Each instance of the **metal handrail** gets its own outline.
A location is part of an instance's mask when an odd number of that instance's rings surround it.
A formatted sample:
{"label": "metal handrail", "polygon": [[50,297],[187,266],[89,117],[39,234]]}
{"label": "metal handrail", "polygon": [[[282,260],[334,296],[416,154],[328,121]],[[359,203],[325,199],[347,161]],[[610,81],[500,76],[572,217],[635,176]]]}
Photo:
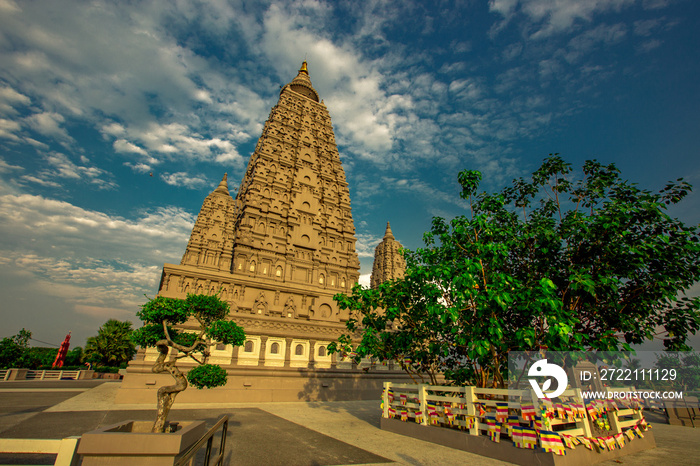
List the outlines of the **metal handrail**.
{"label": "metal handrail", "polygon": [[214,466],[220,466],[223,462],[228,425],[228,415],[225,415],[217,421],[217,422],[198,442],[191,447],[175,462],[174,466],[185,466],[198,452],[206,441],[207,444],[204,461],[204,466],[209,466],[213,441],[213,435],[215,434],[219,427],[222,427],[222,433],[218,456],[215,459]]}

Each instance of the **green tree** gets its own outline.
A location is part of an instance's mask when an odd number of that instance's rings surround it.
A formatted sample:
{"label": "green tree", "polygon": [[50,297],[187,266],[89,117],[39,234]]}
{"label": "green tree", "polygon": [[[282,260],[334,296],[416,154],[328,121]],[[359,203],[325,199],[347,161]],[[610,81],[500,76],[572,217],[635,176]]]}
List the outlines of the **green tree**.
{"label": "green tree", "polygon": [[56,357],[59,348],[39,347],[30,347],[26,354],[29,365],[28,368],[36,369],[42,366],[51,366]]}
{"label": "green tree", "polygon": [[100,327],[96,336],[87,338],[84,358],[97,366],[119,366],[128,363],[132,358],[136,351],[135,345],[131,339],[131,335],[133,331],[131,322],[127,321],[122,322],[114,319],[109,319],[104,325]]}
{"label": "green tree", "polygon": [[[174,385],[160,387],[157,393],[157,413],[152,432],[164,432],[168,415],[177,394],[185,390],[189,383],[200,389],[226,385],[227,373],[221,366],[206,363],[210,353],[209,348],[219,343],[239,346],[245,342],[245,334],[242,328],[233,322],[226,319],[230,307],[215,295],[211,296],[189,294],[185,300],[164,297],[160,296],[149,300],[137,314],[146,325],[133,332],[132,340],[141,347],[157,347],[159,355],[152,369],[154,373],[170,373],[175,380]],[[189,370],[186,377],[176,366],[177,362],[186,357],[199,365]],[[171,349],[175,349],[175,357],[168,358]],[[181,329],[175,329],[176,324]]]}
{"label": "green tree", "polygon": [[[84,356],[82,347],[77,346],[67,352],[65,364],[67,366],[80,366],[83,362]],[[55,354],[54,357],[55,359]]]}
{"label": "green tree", "polygon": [[700,390],[700,356],[695,352],[665,352],[658,355],[654,365],[655,368],[661,371],[658,376],[657,386],[668,386],[668,388],[679,389],[687,392]]}
{"label": "green tree", "polygon": [[627,350],[633,345],[661,335],[668,349],[687,350],[686,338],[700,327],[700,298],[688,298],[682,293],[700,279],[700,246],[697,226],[687,226],[666,214],[667,207],[682,200],[691,188],[680,178],[655,194],[622,179],[616,166],[586,161],[581,179],[570,182],[571,166],[555,154],[546,159],[530,180],[519,179],[499,193],[477,193],[482,174],[476,171],[462,171],[457,178],[462,188],[461,197],[469,202],[471,213],[449,221],[434,217],[431,230],[424,235],[425,248],[405,252],[407,267],[404,279],[388,283],[378,291],[355,287],[351,296],[336,295],[340,308],[354,310],[354,318],[348,321],[349,332],[331,350],[389,359],[402,352],[413,364],[415,347],[424,349],[415,360],[426,362],[419,369],[438,367],[448,380],[458,383],[503,386],[508,351],[540,350],[563,351],[594,349],[604,351]]}
{"label": "green tree", "polygon": [[19,333],[11,337],[3,338],[0,342],[0,368],[4,369],[13,368],[22,368],[27,366],[27,356],[29,348],[28,342],[31,337],[31,332],[23,328],[19,332]]}

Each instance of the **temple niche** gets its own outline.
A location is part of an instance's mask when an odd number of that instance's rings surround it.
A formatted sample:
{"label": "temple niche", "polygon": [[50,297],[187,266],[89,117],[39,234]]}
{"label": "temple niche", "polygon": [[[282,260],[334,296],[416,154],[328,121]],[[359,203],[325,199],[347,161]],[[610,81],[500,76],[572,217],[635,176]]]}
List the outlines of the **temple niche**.
{"label": "temple niche", "polygon": [[[369,360],[357,365],[327,352],[326,347],[346,330],[345,323],[351,316],[340,310],[332,298],[336,293],[349,293],[359,278],[360,263],[355,248],[356,240],[348,187],[338,151],[328,110],[313,87],[305,61],[296,77],[281,89],[278,103],[272,108],[234,199],[229,190],[227,174],[204,200],[180,264],[164,264],[158,295],[183,299],[190,293],[219,294],[231,307],[230,318],[245,329],[248,340],[241,348],[217,348],[217,361],[225,360],[230,382],[224,389],[211,390],[223,401],[259,400],[341,399],[371,397],[391,370],[391,364],[375,367],[382,375],[366,370],[375,366]],[[122,402],[136,402],[148,390],[143,374],[151,370],[146,363],[154,356],[148,350],[131,363],[118,398]],[[280,371],[286,375],[285,388],[274,388],[281,382]],[[197,397],[196,391],[182,393],[182,398]],[[269,379],[273,367],[277,376]],[[362,388],[355,382],[364,379]]]}

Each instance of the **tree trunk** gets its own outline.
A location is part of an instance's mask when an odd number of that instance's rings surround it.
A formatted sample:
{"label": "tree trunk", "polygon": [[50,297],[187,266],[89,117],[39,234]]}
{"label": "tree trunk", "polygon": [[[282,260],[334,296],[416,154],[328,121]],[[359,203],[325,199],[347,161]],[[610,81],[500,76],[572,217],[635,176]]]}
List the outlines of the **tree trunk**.
{"label": "tree trunk", "polygon": [[187,381],[184,375],[175,366],[175,360],[166,362],[170,347],[168,345],[166,340],[161,340],[156,345],[160,353],[157,360],[152,369],[152,372],[157,373],[169,372],[175,380],[175,384],[159,388],[157,395],[157,413],[155,422],[152,429],[152,433],[164,433],[168,415],[177,394],[187,388]]}

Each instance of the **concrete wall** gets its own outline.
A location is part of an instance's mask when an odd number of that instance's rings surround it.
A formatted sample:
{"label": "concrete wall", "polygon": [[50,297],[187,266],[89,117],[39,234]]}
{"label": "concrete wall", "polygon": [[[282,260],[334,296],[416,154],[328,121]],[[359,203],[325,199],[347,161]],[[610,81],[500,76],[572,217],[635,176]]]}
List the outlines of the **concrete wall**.
{"label": "concrete wall", "polygon": [[[330,401],[375,399],[380,402],[384,381],[406,383],[411,381],[404,373],[383,371],[379,373],[366,373],[362,371],[321,370],[306,370],[293,368],[261,369],[228,369],[228,381],[227,386],[201,390],[191,387],[178,395],[177,401],[181,403],[277,402],[302,401]],[[130,370],[123,380],[115,401],[118,404],[144,403],[148,404],[155,403],[159,387],[173,384],[173,378],[167,374],[155,374],[148,372],[137,372]]]}

